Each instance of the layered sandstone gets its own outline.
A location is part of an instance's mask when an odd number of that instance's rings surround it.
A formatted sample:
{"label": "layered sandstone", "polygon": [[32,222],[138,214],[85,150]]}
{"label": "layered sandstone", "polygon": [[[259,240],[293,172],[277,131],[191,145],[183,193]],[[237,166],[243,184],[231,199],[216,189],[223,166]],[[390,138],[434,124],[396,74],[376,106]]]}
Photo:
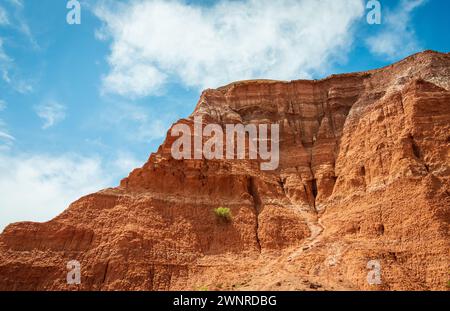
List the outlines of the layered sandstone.
{"label": "layered sandstone", "polygon": [[[168,135],[165,141],[142,168],[134,170],[117,188],[104,190],[77,200],[61,215],[46,223],[19,223],[8,226],[0,236],[0,290],[116,290],[167,290],[208,288],[213,289],[381,289],[446,290],[450,270],[450,196],[450,55],[428,51],[410,57],[388,67],[367,72],[338,75],[315,81],[298,80],[289,82],[262,80],[236,82],[218,89],[204,91],[193,114],[178,122],[193,126],[194,116],[202,116],[205,123],[280,124],[280,165],[276,171],[261,171],[257,160],[176,160],[171,157],[171,145],[176,138]],[[82,280],[81,285],[66,285],[67,263],[71,259],[81,262]],[[367,281],[367,262],[376,259],[381,263],[382,285],[370,285]],[[219,222],[212,210],[219,206],[230,207],[233,220],[229,223]]]}

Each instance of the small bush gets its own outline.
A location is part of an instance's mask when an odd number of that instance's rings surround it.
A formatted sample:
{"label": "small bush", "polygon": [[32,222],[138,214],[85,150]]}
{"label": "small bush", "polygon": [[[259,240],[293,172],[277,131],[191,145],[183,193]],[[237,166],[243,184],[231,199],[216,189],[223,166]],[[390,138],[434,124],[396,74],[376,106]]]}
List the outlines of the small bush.
{"label": "small bush", "polygon": [[217,207],[219,208],[214,209],[214,212],[219,219],[224,219],[222,220],[230,221],[231,219],[231,213],[229,208],[221,207]]}

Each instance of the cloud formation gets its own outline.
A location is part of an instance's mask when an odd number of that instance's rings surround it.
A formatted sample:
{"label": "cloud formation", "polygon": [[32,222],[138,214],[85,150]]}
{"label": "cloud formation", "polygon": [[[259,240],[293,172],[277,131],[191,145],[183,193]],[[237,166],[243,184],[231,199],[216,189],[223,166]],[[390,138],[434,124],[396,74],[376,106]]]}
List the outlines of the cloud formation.
{"label": "cloud formation", "polygon": [[146,107],[137,104],[131,103],[116,102],[111,104],[105,111],[97,122],[102,124],[108,128],[114,128],[125,135],[129,141],[149,143],[153,141],[164,137],[170,125],[170,121],[168,117],[160,114],[154,114]]}
{"label": "cloud formation", "polygon": [[35,106],[35,111],[38,116],[44,121],[42,128],[47,129],[51,127],[65,119],[66,115],[65,110],[66,112],[66,107],[58,102],[54,100],[49,100],[44,102],[39,105]]}
{"label": "cloud formation", "polygon": [[391,61],[399,59],[421,50],[420,44],[417,39],[412,24],[412,14],[414,10],[424,4],[428,0],[403,0],[398,3],[396,8],[392,10],[384,10],[382,17],[382,30],[377,34],[368,38],[366,42],[368,49],[374,54],[385,58]]}
{"label": "cloud formation", "polygon": [[47,221],[56,216],[68,207],[70,203],[82,196],[113,185],[114,181],[124,176],[134,168],[138,167],[139,163],[131,154],[124,152],[119,152],[115,158],[110,161],[94,156],[83,156],[75,154],[52,155],[42,154],[23,154],[4,152],[0,152],[0,233],[8,223],[20,221]]}
{"label": "cloud formation", "polygon": [[[0,152],[2,151],[9,150],[15,139],[8,131],[7,127],[5,123],[1,118],[0,121]],[[2,102],[0,100],[0,108],[2,108],[1,105]]]}
{"label": "cloud formation", "polygon": [[103,22],[103,26],[97,33],[97,37],[111,42],[108,60],[110,69],[103,79],[103,91],[133,98],[156,94],[170,82],[181,83],[185,86],[199,88],[216,87],[234,80],[257,78],[288,79],[306,78],[326,70],[335,57],[342,57],[352,44],[352,24],[364,15],[364,3],[360,0],[326,0],[322,1],[310,0],[261,0],[221,1],[211,6],[200,6],[180,1],[149,0],[120,3],[109,1],[102,1],[93,9],[96,16]]}
{"label": "cloud formation", "polygon": [[[0,76],[2,81],[19,93],[27,93],[33,90],[32,84],[28,81],[19,76],[16,64],[13,58],[8,55],[5,50],[4,38],[0,37]],[[28,25],[22,15],[23,3],[18,0],[9,0],[8,2],[13,5],[13,8],[14,14],[10,14],[14,17],[10,20],[10,15],[4,6],[0,6],[0,28],[9,28],[25,36],[31,44],[33,48],[37,48],[38,46],[32,35],[31,31]]]}
{"label": "cloud formation", "polygon": [[4,100],[0,99],[0,111],[4,110],[6,108],[7,104]]}
{"label": "cloud formation", "polygon": [[76,156],[67,156],[53,157],[42,155],[35,155],[28,157],[15,155],[14,157],[0,154],[0,229],[11,222],[22,220],[46,221],[55,216],[65,208],[68,203],[78,198],[82,192],[86,194],[106,186],[105,180],[102,179],[101,165],[99,159],[93,159]]}
{"label": "cloud formation", "polygon": [[0,8],[0,25],[7,25],[9,24],[9,20],[7,12],[1,5]]}
{"label": "cloud formation", "polygon": [[15,138],[6,132],[7,131],[0,130],[0,139],[8,141],[13,141],[14,139]]}

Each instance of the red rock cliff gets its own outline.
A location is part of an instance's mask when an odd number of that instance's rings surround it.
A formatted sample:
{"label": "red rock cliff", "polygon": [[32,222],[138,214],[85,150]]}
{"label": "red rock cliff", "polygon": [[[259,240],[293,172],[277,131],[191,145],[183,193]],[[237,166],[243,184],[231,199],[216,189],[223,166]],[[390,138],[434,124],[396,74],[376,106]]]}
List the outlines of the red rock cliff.
{"label": "red rock cliff", "polygon": [[[169,153],[174,138],[170,136],[142,168],[134,170],[117,188],[104,190],[77,200],[61,215],[46,223],[19,223],[8,226],[0,236],[0,290],[75,290],[166,290],[207,288],[212,289],[371,289],[394,290],[446,289],[449,278],[450,254],[449,222],[450,216],[450,55],[427,51],[410,57],[391,66],[369,72],[337,75],[318,81],[301,80],[288,82],[261,80],[237,82],[215,90],[204,90],[193,114],[180,122],[192,126],[194,117],[200,115],[206,123],[278,123],[280,127],[280,165],[276,171],[261,171],[255,160],[174,160]],[[81,264],[81,285],[66,285],[66,263],[77,259]],[[367,281],[367,262],[376,259],[381,265],[381,285],[370,285]],[[224,223],[217,220],[212,210],[220,206],[231,208],[232,222]]]}

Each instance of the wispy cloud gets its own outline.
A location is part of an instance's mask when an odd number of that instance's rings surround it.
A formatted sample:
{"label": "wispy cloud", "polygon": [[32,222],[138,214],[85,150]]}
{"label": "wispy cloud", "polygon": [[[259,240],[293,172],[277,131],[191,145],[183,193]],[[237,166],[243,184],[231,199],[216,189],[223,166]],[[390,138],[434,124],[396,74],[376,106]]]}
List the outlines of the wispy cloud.
{"label": "wispy cloud", "polygon": [[51,99],[44,102],[34,107],[36,113],[44,122],[42,128],[47,129],[64,120],[66,116],[66,107],[60,103],[55,100]]}
{"label": "wispy cloud", "polygon": [[352,42],[352,24],[364,14],[364,6],[362,0],[326,0],[322,1],[310,0],[262,0],[222,1],[207,7],[187,3],[186,1],[171,1],[154,0],[150,1],[131,1],[124,3],[117,3],[113,1],[103,1],[93,10],[103,23],[103,27],[96,33],[99,39],[111,39],[111,51],[108,59],[110,70],[103,79],[104,91],[131,97],[141,97],[159,92],[170,82],[180,82],[186,86],[199,88],[214,87],[236,80],[263,77],[278,79],[291,79],[310,76],[317,72],[321,72],[333,63],[334,56],[338,56],[348,50]]}
{"label": "wispy cloud", "polygon": [[100,159],[71,155],[54,156],[44,155],[9,155],[0,153],[0,207],[0,230],[10,222],[27,220],[42,221],[48,220],[64,210],[70,202],[76,199],[81,195],[96,191],[108,185],[110,181],[106,176],[102,168]]}
{"label": "wispy cloud", "polygon": [[5,109],[7,105],[6,101],[5,101],[1,99],[0,100],[0,111],[4,110]]}
{"label": "wispy cloud", "polygon": [[[2,151],[9,150],[11,146],[15,140],[15,138],[10,134],[9,133],[5,122],[0,118],[0,151]],[[0,112],[4,110],[6,108],[7,104],[4,100],[0,99]]]}
{"label": "wispy cloud", "polygon": [[7,54],[4,48],[4,41],[0,36],[0,78],[8,85],[17,92],[22,93],[28,93],[32,91],[33,87],[30,82],[18,76],[13,72],[15,72],[16,66],[13,59]]}
{"label": "wispy cloud", "polygon": [[63,154],[59,155],[39,154],[14,154],[0,151],[0,232],[7,224],[18,221],[47,221],[56,216],[68,207],[70,203],[82,196],[114,185],[115,181],[126,176],[132,169],[143,165],[127,152],[119,152],[109,162],[98,156],[85,156],[77,154]]}
{"label": "wispy cloud", "polygon": [[1,5],[0,8],[0,25],[8,25],[10,23],[9,20],[7,12]]}
{"label": "wispy cloud", "polygon": [[126,135],[128,140],[142,142],[150,142],[164,137],[170,124],[170,120],[160,115],[153,114],[145,107],[131,103],[114,103],[108,107],[100,121],[104,125],[108,127],[113,127]]}
{"label": "wispy cloud", "polygon": [[4,132],[0,130],[0,139],[2,139],[10,141],[14,140],[14,137],[10,135],[6,132]]}
{"label": "wispy cloud", "polygon": [[113,161],[113,166],[119,171],[125,173],[131,172],[134,169],[142,166],[144,164],[139,160],[134,156],[134,155],[129,152],[123,151],[119,151],[117,156]]}
{"label": "wispy cloud", "polygon": [[9,0],[7,1],[14,5],[18,7],[24,8],[22,7],[24,6],[22,0]]}
{"label": "wispy cloud", "polygon": [[8,23],[11,27],[15,29],[24,35],[25,35],[32,45],[33,48],[39,48],[39,47],[33,35],[30,27],[26,19],[25,19],[23,11],[25,7],[22,1],[18,0],[8,0],[9,3],[12,4],[12,10],[15,13],[11,14],[13,17],[13,22],[9,23]]}
{"label": "wispy cloud", "polygon": [[1,77],[3,81],[10,85],[13,84],[9,73],[10,69],[14,66],[14,62],[12,58],[9,56],[7,54],[4,47],[4,41],[0,36],[0,71]]}
{"label": "wispy cloud", "polygon": [[417,39],[412,24],[412,15],[414,10],[427,2],[427,0],[403,0],[398,3],[398,6],[391,10],[386,9],[383,13],[381,29],[379,33],[366,39],[366,44],[371,52],[378,56],[382,56],[391,61],[404,57],[420,50],[421,49],[420,44]]}
{"label": "wispy cloud", "polygon": [[[0,27],[4,27],[12,29],[18,34],[26,37],[27,45],[31,45],[32,49],[39,49],[38,45],[32,34],[31,30],[22,13],[24,6],[22,2],[18,0],[9,0],[8,2],[14,6],[9,6],[9,11],[13,11],[13,13],[8,13],[4,6],[0,6]],[[9,56],[5,49],[5,39],[0,36],[0,75],[2,80],[18,93],[27,93],[32,91],[33,89],[32,83],[18,74],[17,64],[13,58]],[[14,44],[18,44],[17,39],[21,36],[14,36]]]}
{"label": "wispy cloud", "polygon": [[1,118],[0,121],[0,151],[10,150],[11,147],[15,139],[8,131],[7,127],[5,123]]}

